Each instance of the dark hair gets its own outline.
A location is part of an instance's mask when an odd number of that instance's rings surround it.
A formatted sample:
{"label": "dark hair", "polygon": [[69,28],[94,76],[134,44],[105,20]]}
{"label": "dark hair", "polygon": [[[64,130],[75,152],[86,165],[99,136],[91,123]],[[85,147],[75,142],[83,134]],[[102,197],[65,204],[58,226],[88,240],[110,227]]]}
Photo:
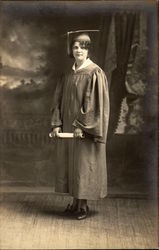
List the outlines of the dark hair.
{"label": "dark hair", "polygon": [[88,57],[90,57],[91,43],[90,41],[79,41],[75,39],[74,38],[70,44],[70,55],[68,55],[72,58],[74,58],[73,53],[73,46],[75,42],[79,42],[80,43],[80,47],[82,48],[86,48],[84,49],[88,50]]}

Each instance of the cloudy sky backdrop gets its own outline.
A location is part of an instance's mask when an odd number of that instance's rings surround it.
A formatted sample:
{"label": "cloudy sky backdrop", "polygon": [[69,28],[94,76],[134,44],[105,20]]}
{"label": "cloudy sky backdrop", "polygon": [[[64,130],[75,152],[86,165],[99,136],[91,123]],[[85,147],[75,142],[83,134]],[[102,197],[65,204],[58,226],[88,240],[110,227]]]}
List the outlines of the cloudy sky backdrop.
{"label": "cloudy sky backdrop", "polygon": [[[53,50],[56,46],[55,38],[53,40],[54,32],[54,28],[47,25],[47,23],[38,22],[38,19],[34,19],[29,16],[23,16],[19,14],[17,19],[13,14],[15,13],[2,11],[1,23],[1,27],[0,50],[1,58],[2,70],[0,78],[0,86],[4,86],[8,88],[15,88],[21,85],[21,82],[29,84],[34,81],[36,83],[44,83],[46,79],[41,69],[46,67],[47,57],[47,51],[51,46]],[[30,16],[34,18],[34,15]]]}

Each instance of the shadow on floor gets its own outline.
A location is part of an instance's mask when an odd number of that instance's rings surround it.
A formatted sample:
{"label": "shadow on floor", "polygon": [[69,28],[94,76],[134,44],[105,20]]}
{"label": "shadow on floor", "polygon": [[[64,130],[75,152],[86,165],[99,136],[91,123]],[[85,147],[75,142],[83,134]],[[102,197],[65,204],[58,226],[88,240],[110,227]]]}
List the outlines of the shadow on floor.
{"label": "shadow on floor", "polygon": [[[48,216],[58,218],[56,217],[68,220],[72,219],[72,220],[76,219],[76,215],[71,215],[67,213],[64,212],[65,209],[67,205],[65,204],[58,205],[54,204],[48,204],[43,202],[37,201],[18,201],[16,202],[5,202],[4,206],[8,208],[7,209],[11,210],[12,209],[18,213],[20,213],[24,215],[25,216],[30,214],[33,215],[41,214],[43,216]],[[87,217],[92,217],[98,214],[98,211],[90,210],[89,212],[89,216]]]}

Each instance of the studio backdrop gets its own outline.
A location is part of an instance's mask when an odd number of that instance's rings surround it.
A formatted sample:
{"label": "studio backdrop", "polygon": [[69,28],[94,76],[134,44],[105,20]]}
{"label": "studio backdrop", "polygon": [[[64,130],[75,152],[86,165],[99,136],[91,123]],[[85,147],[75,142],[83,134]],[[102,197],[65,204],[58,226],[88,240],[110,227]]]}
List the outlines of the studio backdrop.
{"label": "studio backdrop", "polygon": [[67,56],[65,34],[69,31],[83,29],[96,29],[100,31],[92,37],[93,48],[91,58],[95,62],[104,70],[108,78],[110,99],[110,118],[107,145],[108,177],[108,194],[113,195],[127,195],[140,196],[151,195],[155,188],[156,167],[155,163],[156,149],[156,102],[155,63],[156,59],[155,50],[156,32],[154,24],[156,18],[153,4],[149,5],[145,3],[135,5],[131,2],[123,4],[123,1],[90,1],[66,2],[54,1],[2,1],[0,10],[1,14],[0,26],[0,81],[1,127],[0,131],[1,147],[1,168],[0,177],[2,186],[30,187],[34,188],[43,187],[51,187],[54,193],[54,181],[55,171],[54,164],[55,144],[53,140],[49,138],[51,114],[51,106],[56,85],[61,77],[73,65],[73,60]]}

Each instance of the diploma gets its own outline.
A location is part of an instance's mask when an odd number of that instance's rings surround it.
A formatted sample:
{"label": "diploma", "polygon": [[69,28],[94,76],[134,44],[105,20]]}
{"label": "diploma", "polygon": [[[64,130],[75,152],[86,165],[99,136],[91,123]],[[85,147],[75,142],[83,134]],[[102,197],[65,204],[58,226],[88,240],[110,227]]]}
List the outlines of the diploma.
{"label": "diploma", "polygon": [[[75,138],[73,133],[58,133],[58,135],[54,138],[58,138],[56,137],[61,138]],[[49,133],[49,137],[52,138],[53,138],[55,137],[51,134],[53,133]],[[85,137],[83,133],[80,138],[84,138]]]}

